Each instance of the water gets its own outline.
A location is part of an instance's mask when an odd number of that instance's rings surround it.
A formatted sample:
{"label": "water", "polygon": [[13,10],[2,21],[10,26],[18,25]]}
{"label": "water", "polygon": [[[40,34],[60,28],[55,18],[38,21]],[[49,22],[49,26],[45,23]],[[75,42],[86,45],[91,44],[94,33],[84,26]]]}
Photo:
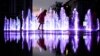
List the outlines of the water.
{"label": "water", "polygon": [[[39,33],[41,32],[37,30],[38,31],[33,30],[35,31],[23,31],[22,37],[26,38],[27,39],[23,41],[26,41],[29,46],[28,47],[31,45],[35,48],[35,47],[42,48],[37,46],[39,46],[38,42],[41,37],[45,39],[44,40],[46,48],[47,48],[52,51],[53,49],[57,48],[57,46],[60,40],[60,47],[61,53],[64,53],[64,51],[66,47],[66,46],[69,42],[69,38],[70,36],[74,39],[71,40],[72,44],[72,48],[74,52],[76,52],[79,44],[79,33],[75,34],[77,33],[72,34],[74,33],[70,33],[72,35],[69,35],[69,34],[70,31],[65,32],[63,33],[60,31],[61,32],[57,31],[50,31],[52,30],[48,31],[44,31],[43,33]],[[12,31],[10,32],[6,31],[5,30],[4,35],[6,38],[5,37],[5,41],[9,41],[9,39],[6,39],[7,38],[11,37],[10,38],[10,41],[14,40],[17,42],[19,39],[20,41],[20,32],[18,31]],[[84,39],[86,47],[87,47],[88,51],[90,51],[92,42],[91,40],[92,38],[91,33],[93,32],[84,32],[84,35],[81,37]],[[100,33],[98,32],[97,31],[98,35],[97,33],[98,36],[95,38],[99,38],[98,41],[99,43],[100,41]],[[30,39],[32,43],[33,44],[30,44]]]}
{"label": "water", "polygon": [[[22,37],[22,41],[23,39],[22,44],[24,40],[25,42],[26,40],[29,49],[29,51],[31,47],[35,47],[33,48],[37,47],[40,48],[40,52],[42,47],[38,44],[39,39],[42,38],[44,39],[44,43],[46,47],[47,48],[51,51],[53,51],[53,49],[56,49],[59,42],[60,40],[60,52],[63,54],[67,44],[69,43],[69,38],[73,39],[71,40],[72,48],[74,52],[78,52],[77,51],[79,44],[80,39],[79,34],[80,34],[79,31],[82,31],[83,36],[80,37],[83,38],[85,42],[85,44],[89,52],[91,49],[91,44],[92,36],[91,36],[93,31],[94,31],[92,28],[91,13],[90,9],[88,10],[86,15],[85,18],[84,25],[84,29],[79,29],[78,26],[79,26],[78,23],[79,19],[78,17],[78,13],[75,7],[74,11],[73,9],[73,13],[72,18],[73,16],[74,29],[70,29],[69,26],[70,25],[69,22],[69,17],[65,15],[65,11],[62,7],[60,13],[61,16],[61,18],[59,21],[58,18],[57,13],[51,9],[46,13],[44,25],[43,30],[38,30],[39,23],[37,17],[33,15],[29,9],[28,12],[26,19],[25,17],[24,19],[23,13],[24,13],[22,10],[22,18],[23,22],[22,27],[22,33],[20,33],[20,25],[21,25],[20,21],[18,17],[15,18],[17,19],[11,19],[13,18],[7,19],[7,17],[5,17],[4,28],[4,30],[5,42],[14,40],[15,42],[16,40],[17,44],[21,37],[19,36],[21,35]],[[97,38],[97,42],[100,42],[100,33],[97,31],[100,29],[99,26],[99,21],[97,18],[97,23],[98,25],[97,30],[94,30],[96,31],[98,36],[95,38]],[[24,45],[22,45],[22,48],[24,48]]]}
{"label": "water", "polygon": [[93,30],[92,29],[92,27],[91,24],[92,26],[91,19],[92,21],[91,14],[90,8],[87,12],[86,16],[85,17],[85,23],[86,21],[85,29],[89,31]]}

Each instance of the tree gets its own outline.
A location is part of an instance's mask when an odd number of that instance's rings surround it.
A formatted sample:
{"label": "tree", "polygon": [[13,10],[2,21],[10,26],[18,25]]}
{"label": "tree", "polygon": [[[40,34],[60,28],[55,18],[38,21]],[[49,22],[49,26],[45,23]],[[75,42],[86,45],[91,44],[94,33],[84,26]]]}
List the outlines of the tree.
{"label": "tree", "polygon": [[54,4],[50,7],[56,12],[57,12],[59,18],[60,20],[60,10],[62,6],[62,2],[60,2],[56,1],[55,4]]}

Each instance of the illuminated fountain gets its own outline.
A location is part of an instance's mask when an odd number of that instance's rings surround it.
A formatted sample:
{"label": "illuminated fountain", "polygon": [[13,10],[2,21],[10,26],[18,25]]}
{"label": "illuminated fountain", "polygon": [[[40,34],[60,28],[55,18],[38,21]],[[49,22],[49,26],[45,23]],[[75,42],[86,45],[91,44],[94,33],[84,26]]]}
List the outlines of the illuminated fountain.
{"label": "illuminated fountain", "polygon": [[5,32],[7,30],[9,30],[9,25],[8,27],[9,23],[9,18],[8,20],[6,16],[5,18],[4,24],[4,28]]}
{"label": "illuminated fountain", "polygon": [[20,21],[18,17],[16,17],[16,21],[15,24],[16,30],[20,31]]}
{"label": "illuminated fountain", "polygon": [[44,30],[68,30],[69,29],[69,25],[68,20],[69,22],[68,18],[65,13],[64,8],[61,8],[60,15],[61,15],[61,19],[59,21],[58,18],[57,13],[50,8],[50,9],[46,15],[45,18]]}
{"label": "illuminated fountain", "polygon": [[[44,44],[45,42],[46,48],[48,48],[51,52],[54,49],[56,49],[58,45],[58,44],[60,40],[60,49],[62,54],[63,54],[66,47],[66,44],[70,43],[69,42],[69,34],[72,34],[68,31],[70,30],[69,25],[69,18],[70,17],[66,16],[64,8],[61,8],[60,14],[60,18],[58,21],[58,16],[56,12],[50,8],[47,12],[45,18],[44,25],[43,30],[44,28],[44,32],[41,33],[40,31],[42,30],[38,30],[39,23],[38,20],[37,16],[33,14],[34,12],[32,14],[30,10],[28,10],[28,13],[25,19],[24,16],[24,11],[22,11],[22,31],[20,28],[21,24],[20,22],[20,18],[16,17],[16,19],[11,19],[13,18],[7,19],[7,17],[5,17],[4,26],[5,42],[11,40],[9,41],[16,40],[17,40],[17,42],[19,41],[21,37],[20,38],[20,34],[22,34],[22,48],[24,48],[23,43],[25,41],[26,41],[29,49],[30,51],[31,46],[35,48],[35,47],[39,47],[41,50],[41,48],[38,44],[39,39],[42,37],[44,40]],[[82,29],[79,29],[78,21],[79,21],[77,9],[76,11],[76,7],[73,11],[73,13],[72,17],[74,25],[73,24],[74,28],[73,31],[75,34],[72,40],[71,39],[72,47],[73,51],[76,52],[78,47],[79,40],[78,35],[78,31],[81,30],[89,32],[88,31],[92,32],[90,31],[92,31],[92,27],[91,23],[92,25],[91,17],[91,13],[90,9],[88,10],[86,15],[85,17],[84,26],[86,28]],[[83,36],[83,38],[85,41],[85,45],[86,45],[88,50],[90,50],[91,44],[91,39],[92,39],[90,35],[92,34],[90,32],[89,36]],[[100,28],[99,24],[99,20],[97,18],[97,23],[98,25],[97,30],[99,30],[100,29],[99,26]],[[22,32],[22,33],[19,32],[23,31]],[[41,13],[41,10],[40,11]]]}
{"label": "illuminated fountain", "polygon": [[[100,27],[99,22],[100,24],[98,17],[97,20],[97,30],[100,30]],[[99,37],[100,34],[98,32],[97,43],[99,43],[100,39],[100,35]]]}
{"label": "illuminated fountain", "polygon": [[55,30],[58,30],[59,26],[58,28],[58,17],[57,13],[53,10],[53,13],[54,25]]}
{"label": "illuminated fountain", "polygon": [[91,23],[92,25],[91,18],[92,20],[91,16],[91,12],[90,8],[87,12],[86,16],[85,17],[85,30],[90,31],[92,31],[92,26]]}
{"label": "illuminated fountain", "polygon": [[[8,20],[6,16],[5,18],[4,25],[4,31],[5,31],[9,30],[9,18]],[[8,36],[10,35],[6,35],[8,34],[8,32],[3,34],[5,34],[4,36],[5,42],[8,41],[9,41],[9,37]]]}
{"label": "illuminated fountain", "polygon": [[[9,31],[17,30],[16,29],[15,25],[16,26],[15,24],[15,20],[10,18],[10,26],[9,24],[10,28]],[[15,36],[10,35],[9,38],[10,36],[10,41],[15,40],[16,40],[15,37]],[[11,33],[10,31],[10,34],[14,34],[16,33]]]}
{"label": "illuminated fountain", "polygon": [[54,27],[54,21],[53,14],[53,10],[50,8],[45,17],[44,28],[44,30],[55,30]]}
{"label": "illuminated fountain", "polygon": [[67,19],[70,19],[66,16],[64,8],[62,7],[60,12],[60,16],[61,18],[59,23],[60,27],[59,31],[60,30],[69,30],[69,20]]}
{"label": "illuminated fountain", "polygon": [[38,20],[36,16],[32,15],[32,20],[30,22],[30,30],[37,30],[39,25]]}
{"label": "illuminated fountain", "polygon": [[81,30],[78,28],[78,24],[79,18],[78,17],[78,13],[76,9],[77,8],[74,8],[73,13],[73,18],[72,16],[74,23],[74,28],[75,34],[73,39],[72,42],[73,47],[72,47],[74,52],[76,52],[76,51],[78,47],[78,41],[79,43],[78,34],[78,30]]}
{"label": "illuminated fountain", "polygon": [[60,29],[62,34],[60,38],[59,36],[60,44],[60,49],[62,54],[63,54],[67,43],[69,42],[69,36],[67,31],[67,35],[63,35],[64,31],[63,33],[64,30],[69,30],[69,20],[67,19],[70,19],[66,16],[64,8],[62,6],[60,13],[60,18],[62,18],[58,21],[60,21],[59,24],[60,25],[59,29],[60,27],[59,31]]}
{"label": "illuminated fountain", "polygon": [[15,20],[11,18],[10,19],[10,23],[9,21],[10,25],[8,26],[10,26],[9,30],[15,30],[15,24],[14,26]]}
{"label": "illuminated fountain", "polygon": [[74,29],[75,31],[80,30],[78,28],[78,24],[79,18],[78,17],[78,13],[75,7],[73,11],[73,15],[74,25]]}

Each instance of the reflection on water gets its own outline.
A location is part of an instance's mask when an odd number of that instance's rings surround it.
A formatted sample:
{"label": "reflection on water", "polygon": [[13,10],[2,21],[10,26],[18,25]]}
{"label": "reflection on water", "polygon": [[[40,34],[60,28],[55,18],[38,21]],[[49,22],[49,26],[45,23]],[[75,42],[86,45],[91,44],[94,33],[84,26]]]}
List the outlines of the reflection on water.
{"label": "reflection on water", "polygon": [[[31,47],[35,48],[36,47],[43,48],[41,46],[45,45],[47,49],[49,49],[51,51],[57,48],[59,42],[60,44],[60,52],[63,53],[64,53],[65,50],[67,45],[69,42],[70,40],[72,44],[72,48],[74,52],[76,52],[78,47],[79,47],[79,43],[81,40],[81,38],[83,38],[88,51],[92,50],[91,49],[92,44],[91,46],[92,42],[93,44],[93,40],[94,42],[96,38],[97,43],[96,41],[96,45],[99,41],[100,43],[100,32],[98,31],[91,32],[81,31],[76,31],[78,32],[74,31],[59,31],[61,30],[57,31],[46,31],[40,30],[36,30],[34,31],[22,31],[22,32],[20,35],[20,31],[4,31],[5,41],[5,42],[8,41],[12,41],[13,40],[17,42],[20,40],[20,39],[22,35],[22,40],[27,42],[27,44],[30,50]],[[45,39],[41,41],[40,44],[38,43],[40,40],[40,39]],[[44,43],[42,43],[43,42],[44,41]],[[40,45],[41,43],[42,45]]]}
{"label": "reflection on water", "polygon": [[[23,15],[24,12],[22,10],[22,22],[20,22],[20,18],[16,17],[15,19],[10,18],[9,20],[6,16],[5,18],[4,25],[4,30],[5,42],[14,40],[15,41],[18,43],[19,40],[22,39],[22,48],[24,48],[24,41],[26,41],[29,49],[29,51],[32,46],[33,48],[38,47],[40,50],[41,52],[41,48],[45,50],[47,50],[47,49],[51,51],[57,50],[60,49],[60,53],[64,54],[66,50],[66,54],[67,52],[67,47],[68,49],[69,47],[68,52],[70,48],[74,50],[73,51],[75,54],[79,48],[80,50],[80,46],[83,47],[87,47],[85,48],[89,51],[91,51],[92,47],[93,46],[94,46],[98,43],[100,42],[100,31],[99,33],[100,27],[100,23],[98,19],[96,19],[97,21],[96,25],[93,24],[91,16],[91,10],[89,9],[86,14],[84,19],[86,20],[83,23],[83,27],[80,26],[79,21],[80,19],[78,17],[78,13],[76,8],[74,9],[72,14],[73,14],[71,18],[72,18],[70,22],[68,15],[67,17],[65,14],[65,12],[64,8],[61,8],[60,15],[61,17],[58,21],[58,16],[56,12],[51,9],[47,11],[45,18],[43,28],[41,26],[40,28],[44,30],[37,30],[39,26],[38,18],[36,16],[32,15],[30,10],[28,10],[28,13],[25,19]],[[96,26],[95,28],[91,28],[94,26]]]}

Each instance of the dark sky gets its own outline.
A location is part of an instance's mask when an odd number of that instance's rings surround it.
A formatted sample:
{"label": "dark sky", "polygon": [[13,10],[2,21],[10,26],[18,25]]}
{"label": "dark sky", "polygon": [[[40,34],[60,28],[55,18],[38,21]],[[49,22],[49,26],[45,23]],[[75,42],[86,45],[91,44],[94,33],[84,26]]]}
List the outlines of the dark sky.
{"label": "dark sky", "polygon": [[57,1],[63,2],[64,3],[69,0],[33,0],[33,8],[41,8],[46,9]]}

